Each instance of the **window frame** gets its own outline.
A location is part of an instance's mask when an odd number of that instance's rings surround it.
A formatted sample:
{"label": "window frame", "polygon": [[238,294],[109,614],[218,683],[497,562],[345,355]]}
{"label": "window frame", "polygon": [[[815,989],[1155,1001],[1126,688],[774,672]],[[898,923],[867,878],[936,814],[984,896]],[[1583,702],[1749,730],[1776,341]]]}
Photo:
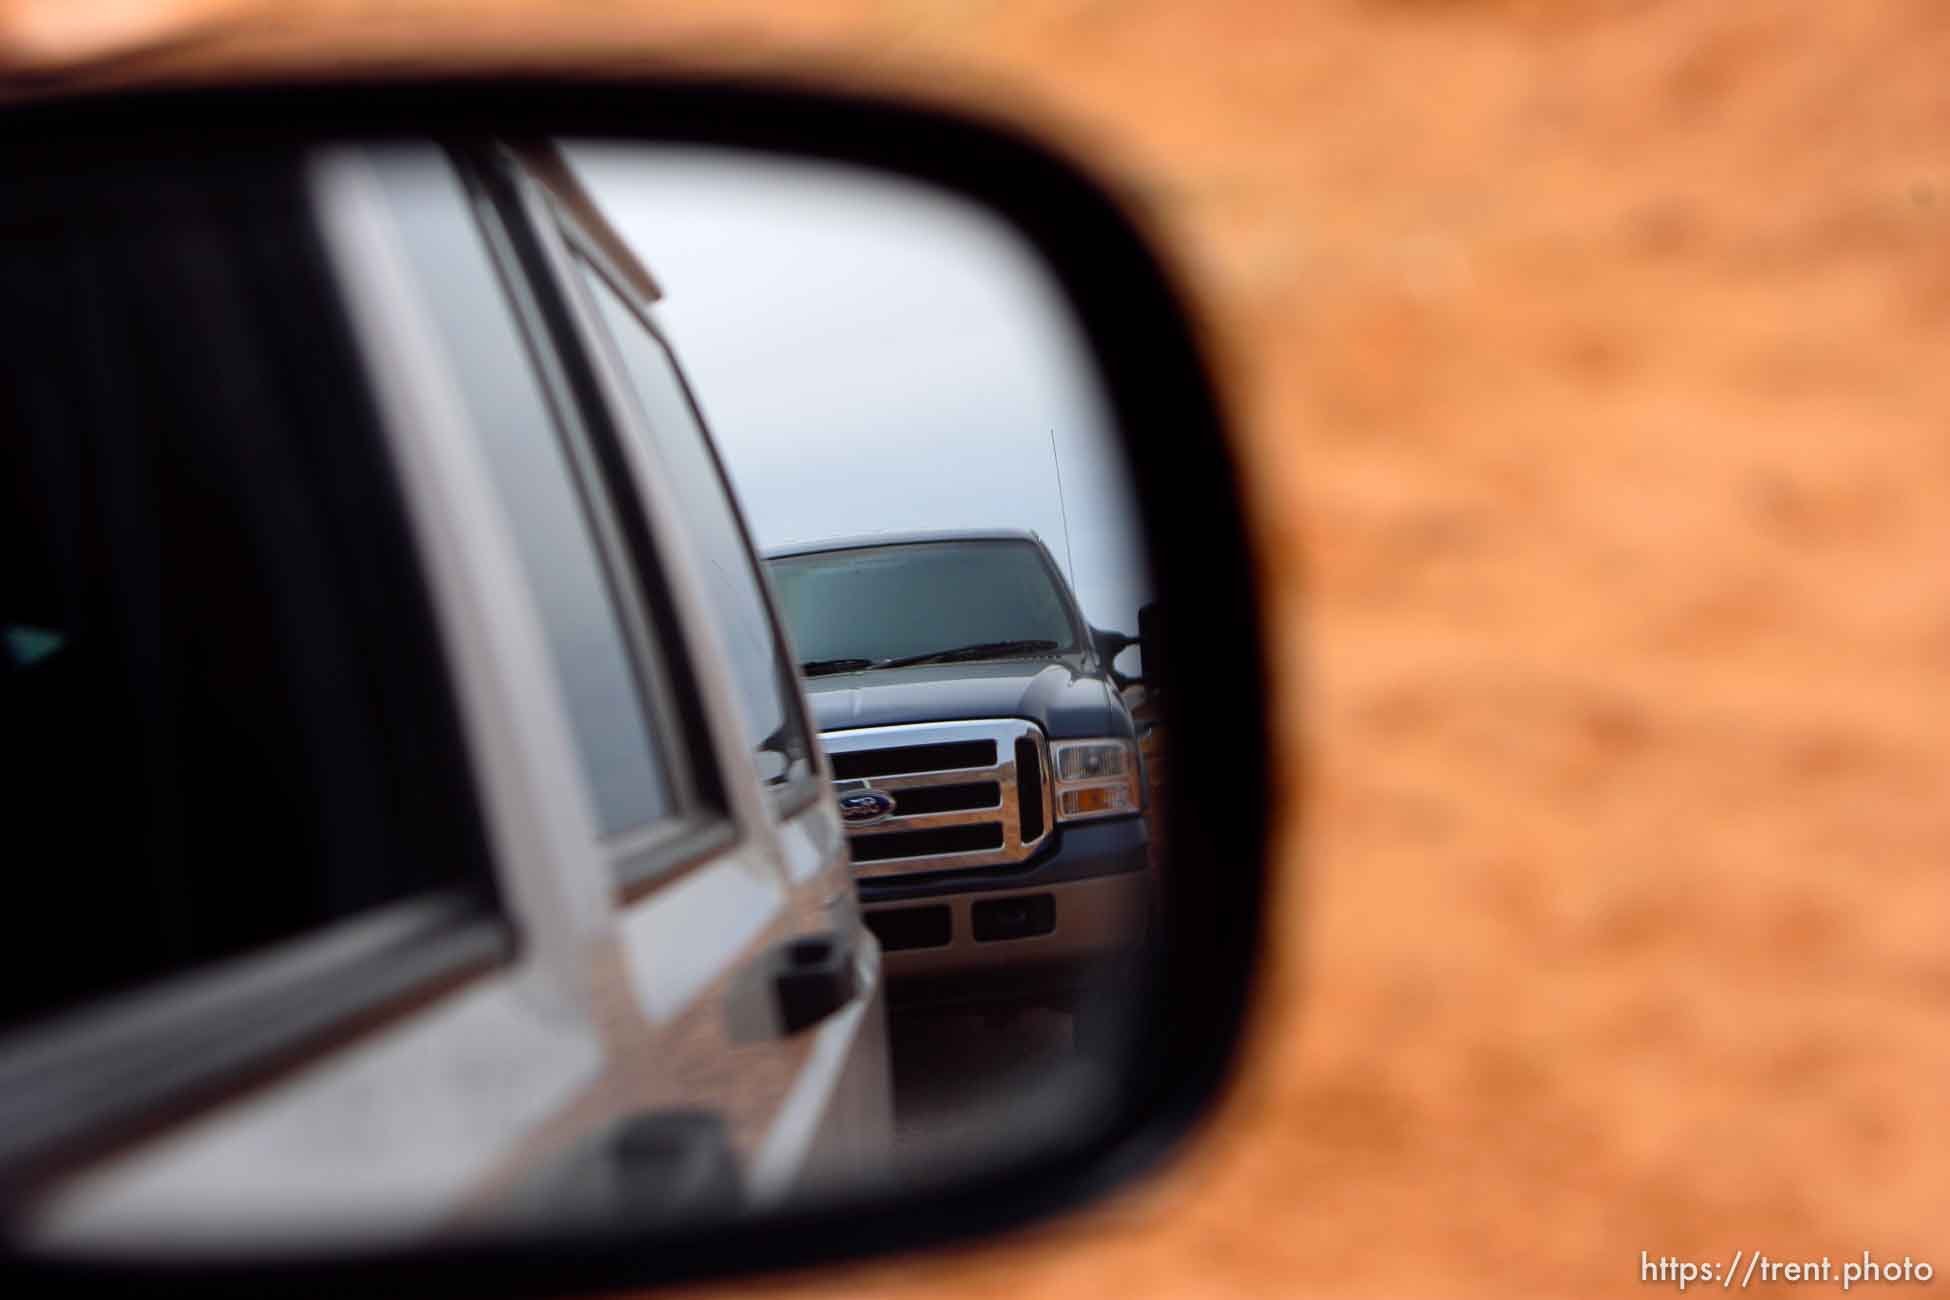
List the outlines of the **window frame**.
{"label": "window frame", "polygon": [[[814,805],[831,784],[828,765],[804,697],[781,609],[724,459],[676,351],[660,327],[636,279],[618,265],[604,242],[591,236],[554,194],[542,189],[542,200],[569,256],[568,277],[579,304],[586,342],[611,372],[614,385],[634,401],[616,417],[625,428],[642,422],[641,397],[615,339],[588,287],[576,275],[582,262],[614,293],[627,313],[644,329],[668,361],[703,442],[704,450],[726,501],[766,617],[774,661],[782,676],[781,697],[788,725],[796,724],[807,748],[805,772],[801,776],[777,785],[759,785],[778,823],[789,821]],[[641,439],[655,456],[656,440],[646,429]]]}
{"label": "window frame", "polygon": [[348,1040],[402,1019],[517,960],[514,926],[472,892],[451,888],[408,897],[271,945],[263,951],[190,968],[70,1009],[47,1022],[5,1036],[0,1069],[0,1204],[10,1204],[141,1138],[238,1098],[332,1051]]}
{"label": "window frame", "polygon": [[628,902],[663,888],[740,844],[747,836],[726,793],[729,777],[712,746],[710,724],[670,589],[670,579],[652,540],[601,381],[591,364],[578,318],[579,301],[567,296],[531,203],[537,187],[518,161],[496,145],[449,144],[444,151],[467,189],[491,259],[500,273],[511,313],[536,362],[592,535],[638,686],[645,726],[671,779],[675,810],[644,826],[609,835],[594,827],[596,846],[612,876],[618,900]]}

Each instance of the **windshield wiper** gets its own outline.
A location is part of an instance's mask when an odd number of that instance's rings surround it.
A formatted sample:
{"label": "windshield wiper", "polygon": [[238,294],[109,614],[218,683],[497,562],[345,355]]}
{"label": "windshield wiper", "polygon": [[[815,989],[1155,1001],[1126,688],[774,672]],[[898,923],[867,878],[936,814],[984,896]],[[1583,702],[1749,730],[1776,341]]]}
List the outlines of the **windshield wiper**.
{"label": "windshield wiper", "polygon": [[862,670],[876,666],[875,661],[858,657],[817,660],[801,663],[800,670],[806,677],[811,677],[835,673]]}
{"label": "windshield wiper", "polygon": [[1057,650],[1058,642],[1047,640],[1008,640],[972,644],[944,650],[880,660],[872,665],[875,669],[1002,657],[1010,655]]}

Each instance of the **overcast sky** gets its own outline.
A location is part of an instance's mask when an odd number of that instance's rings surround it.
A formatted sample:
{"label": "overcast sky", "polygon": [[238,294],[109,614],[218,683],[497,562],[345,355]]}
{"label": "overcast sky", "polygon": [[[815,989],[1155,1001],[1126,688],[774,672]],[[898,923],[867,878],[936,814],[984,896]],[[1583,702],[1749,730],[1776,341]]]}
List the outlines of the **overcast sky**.
{"label": "overcast sky", "polygon": [[[836,165],[715,151],[624,146],[572,146],[571,157],[597,201],[666,291],[657,311],[713,428],[760,546],[898,529],[1009,527],[1036,530],[1073,580],[1086,614],[1095,625],[1135,633],[1137,607],[1149,598],[1132,500],[1091,361],[1060,294],[1036,258],[1009,227],[961,201],[906,181]],[[1068,547],[1052,458],[1053,434],[1068,511]]]}

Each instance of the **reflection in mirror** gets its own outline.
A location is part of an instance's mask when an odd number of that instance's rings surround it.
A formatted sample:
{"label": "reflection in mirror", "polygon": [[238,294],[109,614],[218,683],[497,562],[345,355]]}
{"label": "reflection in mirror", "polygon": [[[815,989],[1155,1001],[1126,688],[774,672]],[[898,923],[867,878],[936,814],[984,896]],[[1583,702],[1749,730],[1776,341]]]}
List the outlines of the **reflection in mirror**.
{"label": "reflection in mirror", "polygon": [[[598,204],[664,287],[658,318],[684,363],[766,563],[842,803],[864,920],[880,941],[892,1009],[897,1149],[916,1171],[941,1168],[943,1154],[981,1158],[1031,1130],[1037,1105],[1060,1111],[1087,1096],[1093,1019],[1116,1020],[1116,1005],[1084,1007],[1083,993],[1117,991],[1116,957],[1133,955],[1145,920],[1146,835],[1131,705],[1143,710],[1142,687],[1117,688],[1098,628],[1132,635],[1150,591],[1126,469],[1088,350],[1052,277],[1019,235],[985,211],[911,182],[827,164],[680,149],[583,146],[570,155]],[[1142,671],[1134,640],[1123,666]]]}
{"label": "reflection in mirror", "polygon": [[7,281],[5,688],[9,745],[34,756],[7,785],[9,831],[24,873],[11,913],[60,928],[56,948],[7,944],[0,1066],[0,1208],[14,1244],[61,1253],[252,1252],[547,1228],[665,1230],[816,1197],[878,1195],[991,1170],[1078,1137],[1111,1108],[1156,925],[1162,636],[1122,449],[1088,348],[1054,276],[1020,235],[986,211],[914,182],[840,165],[695,146],[312,144],[240,158],[28,178],[0,199]]}

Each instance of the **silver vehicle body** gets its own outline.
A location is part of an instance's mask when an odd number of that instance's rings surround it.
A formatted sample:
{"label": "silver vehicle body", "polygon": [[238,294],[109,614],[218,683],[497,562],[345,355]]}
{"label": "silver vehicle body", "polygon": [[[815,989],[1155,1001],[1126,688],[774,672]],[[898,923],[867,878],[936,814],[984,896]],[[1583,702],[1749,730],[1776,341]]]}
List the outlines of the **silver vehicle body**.
{"label": "silver vehicle body", "polygon": [[[605,835],[582,769],[540,610],[460,387],[463,380],[433,324],[367,150],[349,147],[317,156],[309,174],[318,219],[391,442],[485,817],[499,898],[519,942],[417,992],[408,1007],[352,1029],[262,1082],[94,1153],[48,1180],[15,1230],[53,1249],[228,1250],[347,1238],[407,1239],[539,1212],[632,1213],[628,1189],[599,1169],[606,1139],[637,1116],[705,1111],[723,1120],[747,1206],[878,1173],[890,1155],[892,1122],[879,948],[861,924],[825,760],[813,744],[811,777],[787,793],[761,788],[722,622],[712,616],[695,539],[648,437],[626,438],[628,483],[650,521],[665,615],[647,635],[680,637],[705,734],[684,736],[693,763],[715,764],[726,804],[710,827],[656,826],[622,839]],[[622,423],[641,418],[571,258],[596,259],[652,331],[654,285],[564,173],[508,153],[506,178],[578,318],[592,371]],[[215,999],[259,969],[303,989],[302,953],[202,973],[64,1019],[0,1066],[20,1078],[82,1043],[112,1069],[140,1070],[158,1006],[183,997]],[[852,969],[853,996],[796,1032],[736,1004],[741,976],[762,971],[765,954],[811,934],[837,940]],[[412,930],[413,917],[393,908],[306,939],[305,953],[383,945]],[[618,878],[616,863],[687,835],[650,879]]]}

